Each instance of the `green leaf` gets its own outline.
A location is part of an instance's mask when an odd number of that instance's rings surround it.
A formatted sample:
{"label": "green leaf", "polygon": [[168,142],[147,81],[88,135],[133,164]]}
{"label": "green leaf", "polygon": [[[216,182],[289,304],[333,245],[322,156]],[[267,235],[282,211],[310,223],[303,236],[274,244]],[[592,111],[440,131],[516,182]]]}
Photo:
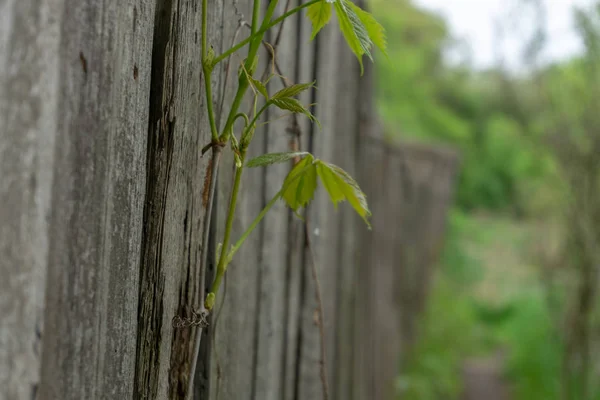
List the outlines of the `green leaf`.
{"label": "green leaf", "polygon": [[313,27],[311,36],[311,40],[313,40],[319,31],[330,21],[332,13],[332,4],[325,0],[319,2],[308,7],[307,11],[307,15],[311,22]]}
{"label": "green leaf", "polygon": [[364,26],[371,41],[380,51],[386,55],[387,42],[386,38],[385,31],[382,25],[377,22],[373,15],[362,9],[353,3],[352,2],[348,2]]}
{"label": "green leaf", "polygon": [[297,211],[298,208],[306,206],[313,198],[316,187],[317,180],[316,165],[313,163],[314,159],[309,153],[304,159],[297,164],[290,172],[284,181],[281,196],[293,211]]}
{"label": "green leaf", "polygon": [[354,209],[363,219],[370,229],[370,224],[367,218],[371,216],[367,202],[366,197],[354,179],[344,170],[337,166],[318,160],[316,163],[318,176],[325,187],[331,199],[335,206],[343,200],[347,200]]}
{"label": "green leaf", "polygon": [[288,97],[283,98],[270,98],[269,103],[274,105],[280,109],[290,111],[294,113],[300,113],[306,116],[312,121],[316,122],[320,127],[320,123],[310,111],[309,111],[296,99]]}
{"label": "green leaf", "polygon": [[354,10],[350,1],[346,0],[335,0],[335,6],[336,14],[340,25],[340,29],[348,45],[359,61],[362,76],[364,69],[362,61],[362,56],[366,54],[372,61],[372,57],[370,50],[373,44],[369,36],[366,28]]}
{"label": "green leaf", "polygon": [[269,96],[266,88],[264,84],[260,81],[252,77],[252,76],[243,63],[240,67],[240,73],[239,71],[240,77],[244,76],[255,91],[259,92],[262,95],[268,100]]}
{"label": "green leaf", "polygon": [[254,79],[255,78],[250,77],[250,81],[253,87],[264,97],[268,100],[269,96],[266,88],[264,84],[258,80]]}
{"label": "green leaf", "polygon": [[305,152],[285,152],[281,153],[271,153],[262,155],[252,159],[245,165],[251,168],[256,167],[267,166],[272,164],[285,162],[298,157],[302,157],[307,155],[311,153]]}
{"label": "green leaf", "polygon": [[282,89],[273,95],[272,98],[274,99],[291,98],[310,88],[314,86],[315,82],[310,82],[312,83],[294,84]]}
{"label": "green leaf", "polygon": [[340,202],[345,200],[346,198],[343,192],[339,186],[337,182],[336,175],[320,160],[316,162],[317,168],[317,172],[321,182],[327,191],[334,206],[337,210],[337,204]]}

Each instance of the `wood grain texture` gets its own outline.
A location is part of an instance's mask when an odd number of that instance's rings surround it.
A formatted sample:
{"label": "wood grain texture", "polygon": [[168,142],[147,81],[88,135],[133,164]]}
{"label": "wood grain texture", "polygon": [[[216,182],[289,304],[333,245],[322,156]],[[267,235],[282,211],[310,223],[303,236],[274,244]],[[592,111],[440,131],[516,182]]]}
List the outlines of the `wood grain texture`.
{"label": "wood grain texture", "polygon": [[60,9],[61,39],[56,61],[60,72],[57,78],[58,91],[55,112],[57,121],[54,162],[43,167],[53,169],[51,210],[48,229],[48,268],[45,306],[40,397],[70,399],[125,398],[131,396],[134,371],[138,274],[145,168],[147,106],[150,66],[149,62],[152,4],[146,1],[128,1],[118,5],[70,1],[65,1]]}
{"label": "wood grain texture", "polygon": [[[227,268],[226,275],[218,295],[212,320],[213,325],[210,329],[213,334],[210,385],[210,399],[252,399],[255,388],[256,334],[258,327],[258,268],[262,243],[261,227],[259,227],[250,235]],[[234,244],[263,207],[263,169],[244,169],[243,180],[241,184],[231,240]],[[216,222],[216,242],[222,241],[229,202],[233,185],[234,169],[234,158],[228,150],[224,155],[220,171],[218,191],[219,201]],[[230,2],[224,9],[224,24],[223,49],[230,48],[240,19],[236,10],[250,20],[252,14],[251,2],[246,0],[234,2],[235,8]],[[225,107],[221,116],[223,122],[229,111],[228,106],[231,102],[237,89],[237,73],[242,61],[246,55],[243,49],[231,58],[229,83],[225,89]],[[264,129],[257,129],[255,137],[248,151],[247,160],[262,153],[264,148],[265,133]],[[251,112],[251,102],[248,94],[246,100],[238,111],[247,113]],[[244,28],[239,33],[235,43],[239,42],[248,35],[248,29]],[[237,123],[233,132],[239,137],[243,126]],[[259,56],[263,61],[267,58],[261,48]],[[256,71],[262,71],[261,64]]]}
{"label": "wood grain texture", "polygon": [[0,399],[26,399],[35,398],[40,382],[44,297],[49,244],[47,220],[51,204],[51,185],[53,174],[54,145],[57,133],[59,93],[59,71],[57,54],[60,46],[60,26],[62,1],[1,1],[0,6],[0,220],[0,341]]}
{"label": "wood grain texture", "polygon": [[[147,162],[148,166],[146,199],[144,213],[144,235],[142,241],[142,254],[136,366],[135,398],[183,398],[186,394],[193,347],[193,333],[191,328],[172,328],[173,317],[190,318],[200,305],[200,259],[202,252],[202,230],[206,209],[201,195],[210,157],[201,158],[200,149],[211,140],[205,108],[204,88],[201,76],[201,4],[194,0],[161,0],[157,2],[152,57],[152,76],[149,113]],[[222,2],[211,2],[208,19],[211,23],[208,40],[211,44],[220,41],[218,21],[222,18]]]}

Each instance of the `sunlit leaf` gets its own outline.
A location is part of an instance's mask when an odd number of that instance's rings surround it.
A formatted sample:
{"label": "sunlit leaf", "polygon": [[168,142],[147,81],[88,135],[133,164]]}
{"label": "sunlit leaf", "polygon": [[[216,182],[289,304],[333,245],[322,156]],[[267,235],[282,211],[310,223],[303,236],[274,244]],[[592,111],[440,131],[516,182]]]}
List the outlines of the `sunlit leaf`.
{"label": "sunlit leaf", "polygon": [[357,213],[362,217],[366,224],[370,227],[368,219],[371,215],[367,205],[366,197],[354,179],[345,171],[339,167],[319,160],[316,162],[318,175],[326,189],[334,205],[343,200],[347,200]]}
{"label": "sunlit leaf", "polygon": [[317,172],[321,182],[327,191],[331,200],[336,208],[338,203],[345,200],[345,196],[343,192],[338,185],[336,175],[321,161],[317,161]]}
{"label": "sunlit leaf", "polygon": [[311,41],[315,37],[320,30],[330,21],[332,13],[332,4],[325,0],[319,2],[308,7],[307,11],[307,15],[310,20],[312,24],[312,28]]}
{"label": "sunlit leaf", "polygon": [[316,187],[317,180],[316,165],[313,163],[314,159],[309,153],[304,159],[297,164],[289,173],[284,182],[282,192],[282,197],[291,209],[296,211],[301,207],[306,206],[313,198]]}
{"label": "sunlit leaf", "polygon": [[245,165],[251,168],[256,167],[267,166],[272,164],[285,162],[298,157],[302,157],[310,154],[306,152],[285,152],[281,153],[271,153],[262,155],[252,159]]}
{"label": "sunlit leaf", "polygon": [[373,15],[357,6],[351,2],[347,2],[354,11],[364,26],[372,43],[381,51],[386,55],[387,42],[385,32],[383,26],[377,22]]}
{"label": "sunlit leaf", "polygon": [[350,1],[346,0],[335,0],[335,6],[336,14],[340,25],[340,29],[348,45],[359,61],[362,76],[364,69],[362,59],[361,57],[366,54],[372,61],[372,56],[370,50],[373,44],[369,36],[366,28],[361,20],[354,10]]}

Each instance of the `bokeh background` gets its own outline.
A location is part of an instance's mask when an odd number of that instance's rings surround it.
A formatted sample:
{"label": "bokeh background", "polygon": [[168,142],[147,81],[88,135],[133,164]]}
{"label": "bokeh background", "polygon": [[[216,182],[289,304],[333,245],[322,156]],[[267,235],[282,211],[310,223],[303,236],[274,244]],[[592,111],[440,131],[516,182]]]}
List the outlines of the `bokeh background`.
{"label": "bokeh background", "polygon": [[415,400],[469,398],[536,400],[600,398],[598,275],[600,258],[600,2],[557,0],[454,0],[370,0],[371,9],[388,31],[389,59],[381,56],[376,64],[377,104],[388,140],[446,144],[460,151],[462,163],[444,249],[424,315],[420,316],[416,346],[402,360],[397,385],[399,398]]}

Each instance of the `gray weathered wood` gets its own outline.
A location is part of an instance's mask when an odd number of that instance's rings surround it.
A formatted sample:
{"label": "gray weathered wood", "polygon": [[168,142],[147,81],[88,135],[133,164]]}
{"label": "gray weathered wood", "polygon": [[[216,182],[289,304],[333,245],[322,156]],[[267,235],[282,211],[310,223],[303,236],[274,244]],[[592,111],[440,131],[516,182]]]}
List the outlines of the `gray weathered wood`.
{"label": "gray weathered wood", "polygon": [[[336,332],[333,377],[332,398],[341,400],[350,399],[354,391],[353,374],[354,352],[354,335],[355,301],[361,297],[357,285],[358,258],[361,248],[358,241],[359,233],[367,229],[366,225],[356,214],[347,202],[340,206],[339,213],[337,260],[338,287],[336,295],[337,313],[335,322]],[[340,67],[337,74],[336,101],[335,115],[336,115],[335,135],[336,139],[331,161],[345,170],[358,181],[360,186],[365,182],[357,174],[363,166],[358,163],[359,121],[358,105],[364,100],[365,94],[360,92],[360,67],[355,57],[347,46],[339,45],[337,57]],[[327,208],[332,204],[326,204]]]}
{"label": "gray weathered wood", "polygon": [[[21,353],[19,357],[0,358],[3,381],[5,364],[11,368],[12,379],[0,389],[1,398],[32,398],[37,393],[42,398],[108,398],[130,396],[135,348],[139,246],[144,179],[145,131],[149,77],[149,41],[152,7],[144,2],[127,1],[118,14],[116,6],[65,1],[37,2],[32,1],[16,2],[2,2],[0,10],[3,17],[0,56],[2,91],[0,106],[3,133],[0,137],[2,177],[9,185],[1,187],[3,228],[1,242],[7,245],[1,256],[10,283],[6,291],[16,302],[11,306],[2,303],[2,317],[9,316],[0,337],[16,341],[0,348]],[[13,325],[9,318],[24,312],[21,321]],[[46,276],[45,314],[42,318],[42,300]],[[21,261],[10,257],[14,250],[20,253]],[[3,240],[8,233],[17,241]],[[136,13],[137,31],[132,30]]]}
{"label": "gray weathered wood", "polygon": [[36,1],[1,1],[0,6],[0,254],[0,375],[0,399],[34,398],[39,387],[41,366],[41,337],[43,330],[43,311],[48,249],[48,227],[47,220],[50,209],[51,186],[53,175],[54,144],[57,132],[59,89],[58,81],[59,71],[57,54],[60,46],[60,8],[63,1],[53,1],[40,4]]}
{"label": "gray weathered wood", "polygon": [[[144,231],[141,270],[137,366],[134,398],[183,398],[187,390],[190,363],[193,356],[193,330],[189,328],[174,329],[172,323],[174,316],[189,318],[200,305],[200,262],[203,224],[207,205],[203,190],[209,157],[200,158],[200,149],[211,140],[205,109],[204,89],[200,74],[201,52],[200,36],[201,26],[201,4],[194,0],[162,0],[157,2],[152,61],[152,78],[149,116],[148,183],[144,216]],[[220,27],[218,23],[222,16],[222,2],[213,1],[207,18],[211,21],[208,43],[220,42]]]}
{"label": "gray weathered wood", "polygon": [[[286,331],[286,288],[288,256],[289,214],[288,208],[283,201],[278,201],[263,221],[262,234],[262,248],[258,269],[258,300],[257,319],[258,325],[257,334],[256,378],[254,398],[268,400],[281,400],[284,388],[284,347]],[[276,62],[288,84],[294,83],[297,52],[296,43],[296,20],[291,18],[268,33],[267,40],[274,48]],[[271,107],[267,114],[267,120],[272,121],[268,124],[265,134],[264,153],[270,153],[290,150],[290,137],[288,130],[294,120],[289,114]],[[263,168],[263,205],[277,194],[290,168],[290,162]],[[274,77],[268,84],[269,93],[273,94],[284,87],[280,78]],[[276,13],[282,14],[293,2],[282,1],[278,5]],[[270,65],[266,65],[270,73],[279,73]]]}
{"label": "gray weathered wood", "polygon": [[[252,399],[255,388],[255,369],[257,332],[258,284],[260,255],[262,244],[261,228],[257,228],[248,238],[227,269],[226,277],[218,295],[211,329],[214,334],[212,355],[210,399]],[[259,168],[254,169],[245,169],[233,226],[232,244],[238,239],[262,208],[264,201],[263,197],[264,171]],[[219,202],[217,224],[217,243],[223,239],[228,204],[230,200],[234,174],[234,160],[229,150],[223,158],[219,180]],[[225,7],[223,49],[230,47],[240,18],[236,13],[236,9],[229,4]],[[246,54],[244,49],[232,57],[229,83],[226,89],[225,104],[230,104],[237,89],[237,71]],[[255,137],[247,153],[247,160],[264,152],[265,129],[257,129]],[[252,13],[251,2],[238,0],[236,4],[239,11],[250,21]],[[249,95],[239,111],[249,113],[252,107]],[[236,43],[248,35],[248,29],[244,28],[240,31]],[[239,122],[233,132],[239,137],[242,126]],[[265,60],[266,56],[262,48],[259,54],[260,59]],[[229,108],[223,110],[222,119],[226,118]],[[256,70],[262,72],[262,63]]]}
{"label": "gray weathered wood", "polygon": [[[300,371],[301,363],[298,355],[302,345],[302,306],[305,292],[306,278],[311,276],[307,273],[305,246],[305,223],[290,211],[289,216],[290,225],[289,238],[289,262],[287,268],[286,284],[288,288],[287,293],[286,338],[284,370],[284,393],[283,398],[287,400],[296,399],[299,388],[298,375]],[[296,19],[296,32],[289,32],[295,39],[297,67],[295,73],[295,80],[298,84],[315,81],[314,70],[315,41],[309,41],[311,24],[301,13]],[[297,126],[292,123],[290,133],[296,136],[295,140],[291,137],[291,143],[297,145],[299,150],[310,150],[311,133],[319,127],[306,118],[299,116],[296,120]],[[313,88],[302,93],[298,97],[302,104],[311,104],[314,100],[317,91]],[[291,1],[291,8],[296,2]],[[307,295],[314,297],[313,293]]]}

